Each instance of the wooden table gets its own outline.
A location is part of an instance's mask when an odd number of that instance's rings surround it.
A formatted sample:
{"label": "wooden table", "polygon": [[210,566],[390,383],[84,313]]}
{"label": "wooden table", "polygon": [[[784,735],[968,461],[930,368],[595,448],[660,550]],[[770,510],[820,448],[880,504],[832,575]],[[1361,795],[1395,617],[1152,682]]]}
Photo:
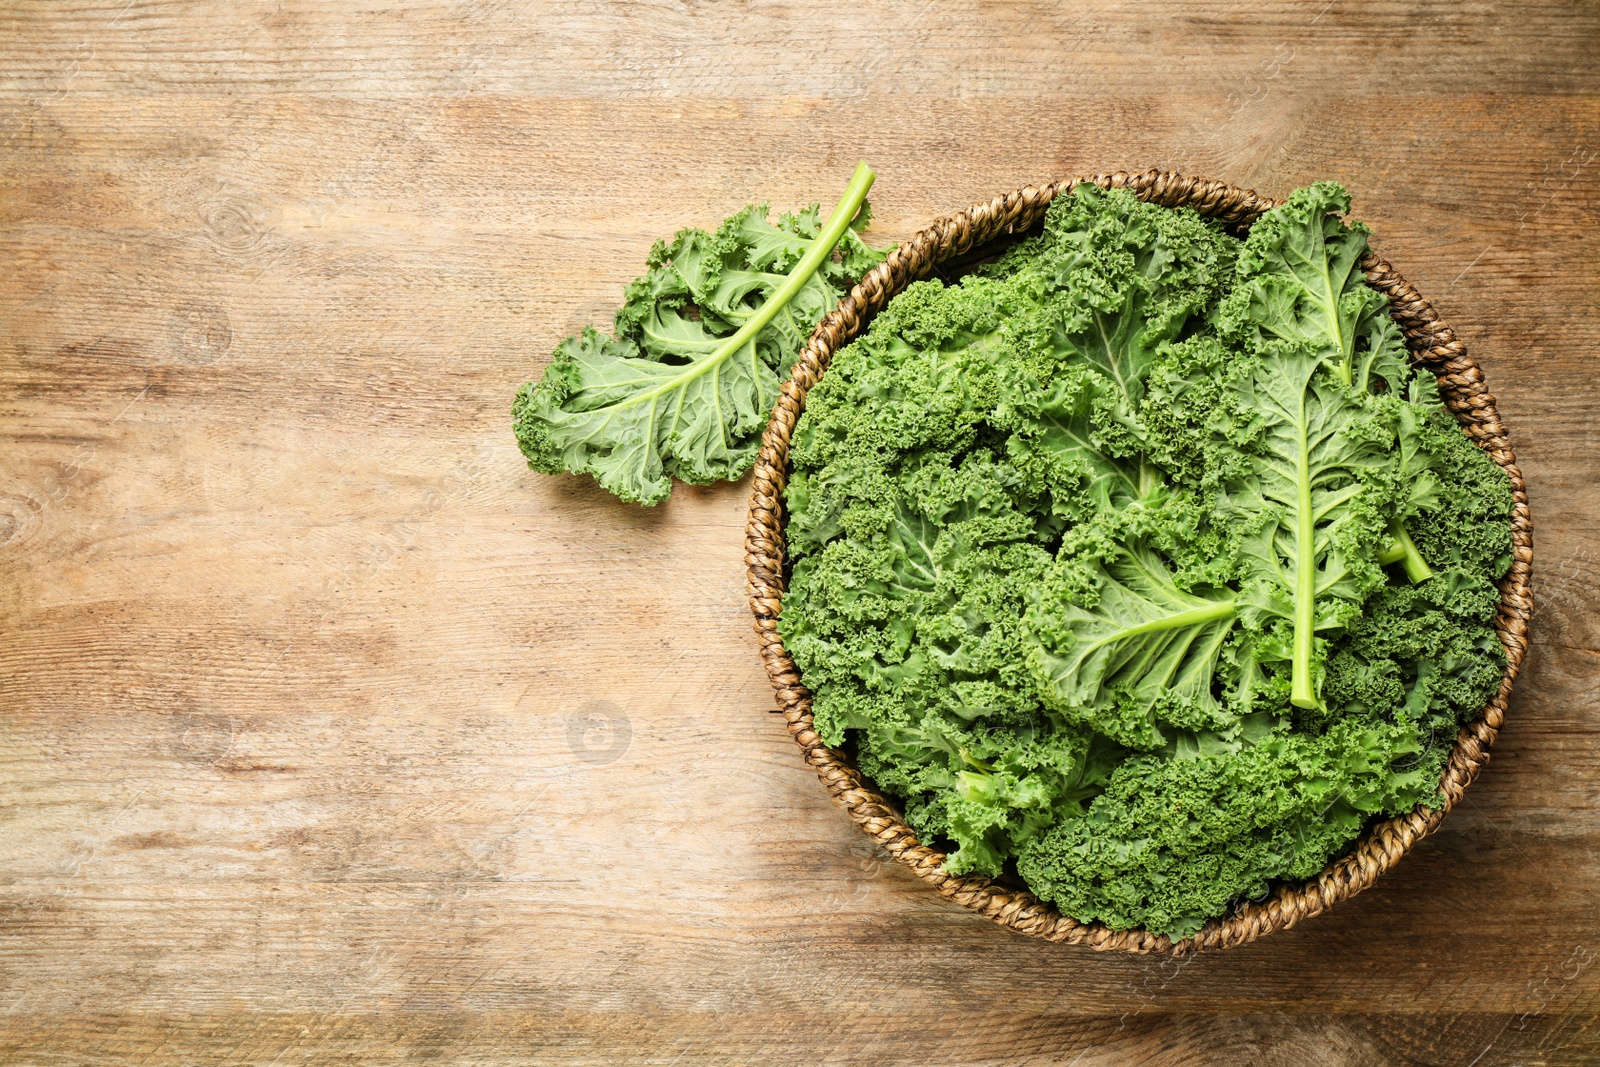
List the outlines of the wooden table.
{"label": "wooden table", "polygon": [[[1600,458],[1595,437],[1600,301],[1600,10],[1591,4],[1309,4],[637,3],[195,4],[87,0],[7,4],[0,28],[0,436],[0,1061],[9,1064],[814,1064],[1596,1064],[1600,1011]],[[876,234],[901,240],[933,217],[1033,181],[1156,164],[1281,194],[1318,177],[1346,181],[1383,251],[1455,325],[1485,368],[1527,475],[1536,523],[1538,612],[1530,658],[1491,769],[1440,831],[1364,897],[1252,947],[1177,963],[1032,943],[945,903],[880,853],[829,802],[775,717],[743,596],[744,485],[684,489],[653,511],[620,504],[586,481],[527,472],[509,431],[508,403],[563,335],[608,317],[654,239],[765,197],[782,209],[835,196],[859,156],[877,168]]]}

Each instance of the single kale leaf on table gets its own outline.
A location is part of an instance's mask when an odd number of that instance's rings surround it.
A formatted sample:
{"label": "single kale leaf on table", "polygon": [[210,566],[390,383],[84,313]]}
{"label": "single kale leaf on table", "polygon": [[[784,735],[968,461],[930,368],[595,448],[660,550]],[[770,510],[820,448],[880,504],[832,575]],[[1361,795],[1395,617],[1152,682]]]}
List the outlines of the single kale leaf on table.
{"label": "single kale leaf on table", "polygon": [[516,436],[531,468],[546,473],[586,473],[623,500],[650,506],[668,497],[673,477],[696,485],[739,478],[751,467],[780,386],[812,330],[858,279],[887,254],[866,245],[858,234],[871,217],[864,198],[874,175],[862,164],[826,223],[816,205],[770,222],[768,204],[751,205],[727,219],[713,232],[687,228],[651,249],[647,272],[627,286],[624,304],[616,313],[614,337],[590,327],[561,343],[540,381],[522,386],[512,407]]}
{"label": "single kale leaf on table", "polygon": [[779,628],[814,698],[815,727],[829,744],[849,747],[868,776],[904,801],[908,822],[948,851],[947,869],[1020,879],[1074,918],[1183,936],[1279,879],[1310,877],[1375,818],[1432,803],[1456,732],[1493,694],[1505,662],[1492,622],[1510,552],[1510,485],[1503,472],[1461,432],[1358,267],[1368,231],[1340,219],[1351,204],[1340,186],[1318,182],[1259,219],[1242,242],[1200,216],[1083,184],[1051,205],[1042,233],[956,283],[917,282],[898,295],[813,388],[793,439],[787,534],[793,565]]}

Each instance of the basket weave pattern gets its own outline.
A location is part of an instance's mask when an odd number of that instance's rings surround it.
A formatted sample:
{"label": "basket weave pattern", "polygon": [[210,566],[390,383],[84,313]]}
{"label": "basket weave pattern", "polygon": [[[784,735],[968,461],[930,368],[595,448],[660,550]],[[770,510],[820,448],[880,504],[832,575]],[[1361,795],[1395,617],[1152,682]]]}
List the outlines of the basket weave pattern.
{"label": "basket weave pattern", "polygon": [[1345,854],[1304,885],[1280,887],[1265,900],[1245,904],[1181,942],[1140,929],[1117,931],[1065,917],[1027,891],[1001,886],[984,877],[950,875],[943,869],[944,854],[920,842],[891,802],[872,788],[844,756],[823,744],[813,727],[810,696],[776,629],[784,588],[783,505],[790,441],[808,391],[825,371],[833,354],[860,334],[894,295],[944,262],[1038,224],[1053,198],[1084,180],[1105,188],[1127,188],[1144,200],[1170,207],[1189,206],[1238,230],[1281,203],[1223,183],[1152,170],[1139,174],[1118,173],[1030,186],[938,221],[897,249],[864,279],[815,330],[783,388],[769,423],[755,470],[746,539],[747,586],[762,658],[790,733],[828,790],[865,833],[945,897],[1015,931],[1052,941],[1082,944],[1101,950],[1182,954],[1243,944],[1312,916],[1365,889],[1438,825],[1487,763],[1490,747],[1504,721],[1507,701],[1526,652],[1531,599],[1532,526],[1525,485],[1482,372],[1453,331],[1389,263],[1369,251],[1360,264],[1370,284],[1386,295],[1415,359],[1436,372],[1443,397],[1469,436],[1507,472],[1514,490],[1512,567],[1503,581],[1496,626],[1509,660],[1498,691],[1478,718],[1460,731],[1442,781],[1445,805],[1436,810],[1420,807],[1375,825]]}

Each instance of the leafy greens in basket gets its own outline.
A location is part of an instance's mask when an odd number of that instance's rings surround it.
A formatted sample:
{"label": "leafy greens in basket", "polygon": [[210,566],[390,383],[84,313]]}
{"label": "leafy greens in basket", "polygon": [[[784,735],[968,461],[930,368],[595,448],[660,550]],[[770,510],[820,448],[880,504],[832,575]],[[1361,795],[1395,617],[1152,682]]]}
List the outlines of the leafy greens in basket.
{"label": "leafy greens in basket", "polygon": [[946,848],[951,872],[1017,877],[1070,917],[1183,937],[1279,880],[1312,877],[1374,818],[1439,802],[1438,784],[1457,731],[1495,692],[1505,660],[1492,623],[1511,549],[1509,481],[1444,408],[1431,375],[1411,368],[1401,334],[1358,268],[1368,230],[1339,220],[1350,201],[1340,186],[1319,182],[1259,219],[1242,242],[1200,216],[1085,184],[1053,203],[1041,234],[955,284],[917,282],[898,295],[812,389],[793,440],[787,533],[793,566],[779,629],[814,698],[815,727],[829,745],[852,744],[862,770],[899,798],[919,835]]}
{"label": "leafy greens in basket", "polygon": [[885,257],[857,235],[871,217],[864,199],[875,175],[862,163],[825,225],[816,206],[769,223],[767,204],[753,204],[724,221],[714,233],[688,228],[652,248],[647,273],[629,284],[611,337],[591,327],[561,343],[540,382],[523,385],[513,404],[514,429],[531,468],[547,473],[587,473],[624,501],[652,505],[669,496],[672,476],[697,485],[741,477],[751,466],[780,385],[812,330],[859,278]]}

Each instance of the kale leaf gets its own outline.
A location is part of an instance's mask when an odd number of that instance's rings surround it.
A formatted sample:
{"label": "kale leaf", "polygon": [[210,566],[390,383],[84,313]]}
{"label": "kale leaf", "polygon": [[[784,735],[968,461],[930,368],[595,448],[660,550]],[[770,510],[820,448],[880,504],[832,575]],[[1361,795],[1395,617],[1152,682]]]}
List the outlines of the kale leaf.
{"label": "kale leaf", "polygon": [[752,464],[781,383],[813,329],[860,276],[882,260],[884,253],[866,246],[857,233],[871,218],[864,199],[874,174],[862,164],[825,226],[816,205],[770,223],[767,204],[750,205],[725,221],[714,233],[685,228],[671,243],[658,242],[650,254],[647,273],[628,286],[623,307],[616,313],[614,338],[590,327],[560,343],[540,382],[523,385],[513,404],[514,431],[531,468],[546,473],[589,473],[605,488],[631,503],[654,504],[670,495],[672,477],[698,485],[742,476]]}

